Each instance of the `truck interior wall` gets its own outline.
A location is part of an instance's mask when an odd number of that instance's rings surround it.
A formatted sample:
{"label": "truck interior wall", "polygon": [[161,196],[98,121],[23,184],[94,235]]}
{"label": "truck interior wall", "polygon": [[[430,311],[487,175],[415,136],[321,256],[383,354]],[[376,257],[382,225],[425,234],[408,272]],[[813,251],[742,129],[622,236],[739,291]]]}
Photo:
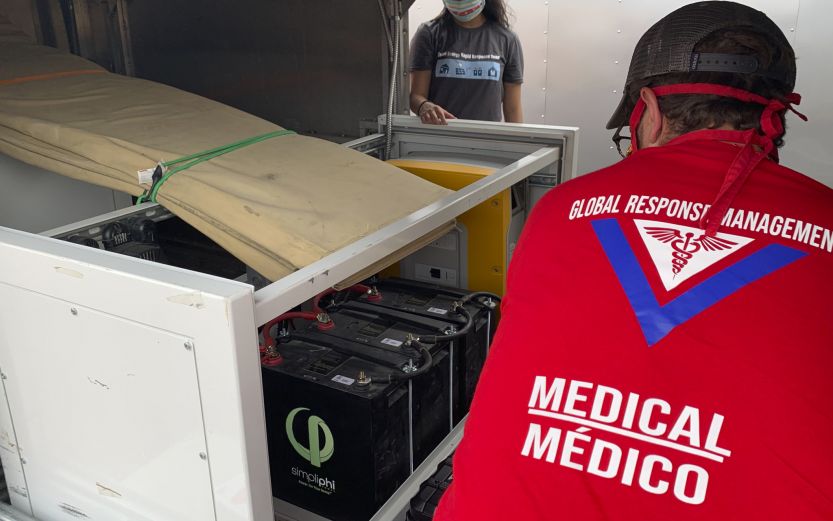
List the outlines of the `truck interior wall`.
{"label": "truck interior wall", "polygon": [[37,31],[35,25],[35,18],[32,13],[34,4],[32,0],[3,0],[3,5],[0,13],[7,18],[20,30],[32,38],[33,42],[37,41]]}
{"label": "truck interior wall", "polygon": [[[14,9],[42,43],[80,54],[111,71],[160,82],[230,105],[298,132],[343,141],[362,135],[360,120],[371,121],[386,110],[390,79],[388,33],[396,3],[406,9],[413,0],[390,0],[354,2],[323,0],[312,4],[306,0],[242,0],[234,3],[221,0],[140,1],[100,0],[10,0],[18,4],[30,6],[36,16],[25,16],[22,8]],[[403,21],[401,56],[407,56],[407,23]],[[398,87],[399,113],[406,111],[406,92]],[[383,17],[379,4],[383,4],[388,21]]]}
{"label": "truck interior wall", "polygon": [[[610,140],[612,133],[604,128],[620,99],[632,51],[639,38],[650,25],[672,10],[691,2],[691,0],[590,0],[582,2],[557,2],[541,0],[507,0],[514,13],[513,27],[521,39],[525,56],[525,75],[523,98],[525,122],[579,126],[582,133],[578,159],[578,172],[585,173],[614,163],[619,157]],[[740,0],[745,4],[766,12],[790,39],[798,58],[798,78],[796,91],[803,95],[803,103],[797,108],[811,119],[806,124],[792,114],[787,117],[789,129],[781,156],[783,164],[800,171],[829,186],[833,186],[833,151],[827,136],[833,135],[833,97],[829,87],[833,81],[833,70],[829,63],[828,49],[833,48],[833,33],[829,29],[829,21],[833,15],[833,3],[820,0]],[[435,16],[442,6],[438,0],[417,0],[408,12],[411,35],[425,21]]]}
{"label": "truck interior wall", "polygon": [[126,2],[132,55],[137,76],[175,86],[233,106],[293,130],[335,139],[359,136],[359,120],[374,118],[385,111],[388,87],[388,49],[381,12],[377,1],[324,0],[315,2],[307,0],[242,0],[235,2],[220,0],[185,0],[178,2],[163,0]]}
{"label": "truck interior wall", "polygon": [[131,205],[131,200],[128,195],[56,174],[19,161],[0,153],[0,185],[3,189],[0,199],[0,226],[37,233],[72,222],[92,217]]}

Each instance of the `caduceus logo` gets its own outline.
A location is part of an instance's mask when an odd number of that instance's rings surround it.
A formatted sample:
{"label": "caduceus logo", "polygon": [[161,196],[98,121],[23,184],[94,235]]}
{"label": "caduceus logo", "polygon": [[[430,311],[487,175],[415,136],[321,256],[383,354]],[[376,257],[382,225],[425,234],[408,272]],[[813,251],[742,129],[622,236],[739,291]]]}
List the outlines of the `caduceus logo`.
{"label": "caduceus logo", "polygon": [[672,271],[675,276],[685,268],[694,254],[702,250],[709,251],[716,251],[729,249],[738,243],[717,237],[709,237],[704,233],[697,237],[691,232],[681,233],[678,229],[657,227],[646,227],[645,231],[653,237],[663,243],[669,243],[673,249],[672,258]]}
{"label": "caduceus logo", "polygon": [[[307,420],[307,426],[309,443],[309,447],[305,447],[295,439],[294,426],[296,416],[301,412],[310,410],[307,408],[300,407],[292,410],[286,418],[286,432],[291,445],[298,454],[314,466],[320,468],[322,464],[330,459],[334,452],[334,439],[331,431],[327,425],[320,417],[311,414]],[[323,445],[321,438],[320,434],[323,434]]]}

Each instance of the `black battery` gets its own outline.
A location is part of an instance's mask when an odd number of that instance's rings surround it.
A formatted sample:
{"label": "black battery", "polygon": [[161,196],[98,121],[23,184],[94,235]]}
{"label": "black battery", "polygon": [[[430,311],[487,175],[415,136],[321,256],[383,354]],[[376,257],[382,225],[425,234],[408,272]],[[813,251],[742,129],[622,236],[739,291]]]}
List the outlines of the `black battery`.
{"label": "black battery", "polygon": [[[454,303],[460,301],[471,292],[464,289],[452,288],[429,283],[393,278],[380,280],[374,284],[378,291],[375,295],[362,294],[353,298],[357,301],[386,308],[407,312],[445,322],[459,330],[465,325],[465,318],[461,315],[453,312]],[[471,315],[474,323],[468,334],[451,344],[450,349],[454,356],[455,377],[461,383],[456,387],[458,394],[455,398],[454,423],[459,422],[468,412],[485,360],[492,339],[497,325],[496,306],[492,308],[469,301],[463,306]]]}
{"label": "black battery", "polygon": [[[292,333],[292,337],[311,343],[324,346],[339,352],[375,362],[396,371],[399,377],[408,374],[404,371],[421,365],[420,353],[408,343],[409,335],[422,336],[441,334],[449,325],[445,322],[357,302],[352,302],[346,305],[330,309],[329,315],[334,325],[331,329],[321,331],[316,323]],[[427,346],[430,350],[433,365],[430,369],[408,381],[411,416],[412,470],[420,464],[453,428],[453,398],[458,394],[452,387],[454,383],[454,371],[449,353],[449,344],[445,342]]]}
{"label": "black battery", "polygon": [[368,520],[410,475],[408,382],[389,380],[392,369],[320,346],[294,340],[277,345],[283,361],[277,366],[263,367],[262,373],[272,488],[274,496],[333,520],[340,521]]}

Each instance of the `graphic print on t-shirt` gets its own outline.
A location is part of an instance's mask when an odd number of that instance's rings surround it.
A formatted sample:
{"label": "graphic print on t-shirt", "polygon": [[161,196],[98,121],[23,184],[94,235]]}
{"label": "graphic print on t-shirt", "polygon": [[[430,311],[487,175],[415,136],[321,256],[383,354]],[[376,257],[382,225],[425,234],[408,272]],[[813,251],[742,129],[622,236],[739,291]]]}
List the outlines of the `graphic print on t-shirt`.
{"label": "graphic print on t-shirt", "polygon": [[753,239],[732,234],[718,233],[713,237],[707,237],[703,229],[648,220],[633,220],[653,261],[661,280],[668,292],[683,282],[737,251],[753,241]]}
{"label": "graphic print on t-shirt", "polygon": [[446,58],[437,61],[435,72],[435,76],[439,78],[444,77],[451,78],[477,80],[485,80],[500,81],[501,75],[501,63],[489,61],[470,61]]}
{"label": "graphic print on t-shirt", "polygon": [[522,445],[521,456],[581,472],[655,495],[673,497],[685,504],[696,506],[706,502],[712,472],[720,470],[721,465],[733,452],[722,444],[721,437],[726,417],[708,407],[685,404],[589,381],[551,375],[535,375],[528,404],[529,426]]}
{"label": "graphic print on t-shirt", "polygon": [[[708,277],[698,284],[664,305],[660,305],[640,263],[617,220],[613,217],[592,221],[593,229],[628,299],[649,347],[660,341],[675,328],[732,294],[752,283],[805,256],[805,252],[778,244],[771,244],[747,256],[739,255],[736,262]],[[683,237],[678,247],[694,248],[690,243],[693,237],[686,244],[686,236],[680,230],[687,227],[657,222],[658,226],[650,226],[655,234],[647,233],[650,238],[662,240],[679,241],[676,231]],[[723,235],[719,242],[715,241],[708,247],[726,249],[738,247],[729,243],[735,241]],[[698,248],[703,249],[704,245],[700,243]],[[705,271],[707,266],[699,271]]]}

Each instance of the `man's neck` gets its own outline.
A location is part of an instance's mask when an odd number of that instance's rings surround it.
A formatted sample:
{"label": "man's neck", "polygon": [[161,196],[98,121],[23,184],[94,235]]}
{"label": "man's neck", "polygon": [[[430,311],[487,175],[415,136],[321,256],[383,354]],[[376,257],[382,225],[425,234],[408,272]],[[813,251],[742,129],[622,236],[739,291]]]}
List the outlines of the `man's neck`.
{"label": "man's neck", "polygon": [[[667,118],[666,120],[659,138],[656,143],[646,143],[646,145],[640,148],[650,148],[656,146],[662,146],[682,135],[673,130],[673,126],[669,124]],[[702,130],[739,130],[730,124],[727,123],[719,127],[710,128],[706,127],[689,132],[694,132]]]}

